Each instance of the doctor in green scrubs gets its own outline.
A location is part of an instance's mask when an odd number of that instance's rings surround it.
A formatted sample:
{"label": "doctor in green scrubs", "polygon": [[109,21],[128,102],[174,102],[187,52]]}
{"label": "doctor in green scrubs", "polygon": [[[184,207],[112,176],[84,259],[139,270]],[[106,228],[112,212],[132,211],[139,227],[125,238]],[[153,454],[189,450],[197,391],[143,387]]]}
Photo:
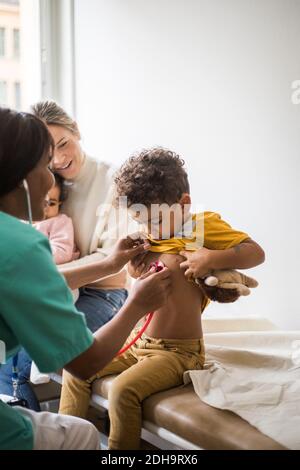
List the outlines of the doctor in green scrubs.
{"label": "doctor in green scrubs", "polygon": [[[32,115],[0,108],[0,342],[6,346],[6,359],[14,355],[22,345],[43,372],[51,372],[63,367],[71,373],[84,380],[93,375],[114,357],[139,319],[148,312],[157,309],[166,301],[170,288],[170,275],[167,269],[157,273],[149,273],[141,277],[135,284],[127,301],[115,317],[92,335],[86,326],[84,316],[74,308],[72,295],[63,276],[59,274],[53,260],[48,240],[31,226],[18,220],[29,220],[31,212],[33,220],[42,220],[46,195],[53,184],[53,176],[49,169],[53,147],[53,142],[44,123]],[[22,407],[11,407],[0,400],[0,449],[95,449],[99,448],[97,431],[93,425],[82,419],[44,412],[37,413]],[[128,261],[148,248],[142,240],[138,243],[128,238],[119,241],[111,255],[104,260],[84,267],[84,276],[92,281],[118,272]]]}

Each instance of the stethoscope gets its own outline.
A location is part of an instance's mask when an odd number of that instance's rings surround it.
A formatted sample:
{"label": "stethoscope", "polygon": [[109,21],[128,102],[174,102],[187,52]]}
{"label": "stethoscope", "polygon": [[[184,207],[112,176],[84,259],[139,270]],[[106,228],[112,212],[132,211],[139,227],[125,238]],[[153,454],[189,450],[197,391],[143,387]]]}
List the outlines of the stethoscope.
{"label": "stethoscope", "polygon": [[[7,403],[12,406],[18,406],[16,405],[22,406],[28,408],[29,406],[26,400],[22,398],[18,398],[19,379],[18,362],[18,352],[12,357],[12,379],[13,395],[13,399]],[[21,186],[24,188],[26,194],[26,198],[28,214],[28,220],[31,226],[33,222],[32,215],[32,211],[30,195],[29,187],[26,179],[23,179]]]}
{"label": "stethoscope", "polygon": [[[146,315],[144,322],[144,324],[139,331],[136,336],[117,353],[117,357],[125,352],[132,346],[136,343],[138,339],[140,339],[142,335],[145,331],[149,325],[153,317],[154,313],[155,312],[151,312]],[[163,268],[164,270],[164,264],[159,260],[150,264],[149,269],[155,269],[155,272],[160,272]]]}

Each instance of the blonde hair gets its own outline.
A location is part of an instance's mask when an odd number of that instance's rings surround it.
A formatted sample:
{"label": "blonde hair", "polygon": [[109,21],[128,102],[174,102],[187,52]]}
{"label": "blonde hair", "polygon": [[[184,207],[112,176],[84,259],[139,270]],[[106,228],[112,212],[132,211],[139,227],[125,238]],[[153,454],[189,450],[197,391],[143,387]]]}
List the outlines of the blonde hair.
{"label": "blonde hair", "polygon": [[46,100],[37,103],[31,107],[33,114],[38,117],[42,120],[48,125],[55,125],[63,127],[71,132],[71,133],[79,135],[78,127],[76,121],[67,114],[65,110],[54,101],[50,100]]}

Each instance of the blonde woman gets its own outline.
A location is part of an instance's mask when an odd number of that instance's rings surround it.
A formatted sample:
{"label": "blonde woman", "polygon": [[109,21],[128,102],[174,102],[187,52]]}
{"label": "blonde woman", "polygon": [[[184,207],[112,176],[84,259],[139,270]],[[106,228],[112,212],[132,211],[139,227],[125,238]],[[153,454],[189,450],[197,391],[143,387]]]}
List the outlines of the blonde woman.
{"label": "blonde woman", "polygon": [[97,161],[86,154],[80,144],[81,136],[76,122],[54,101],[46,101],[35,104],[32,108],[34,114],[45,122],[55,144],[52,170],[64,178],[68,186],[68,196],[62,207],[62,212],[69,216],[73,220],[76,243],[81,254],[80,259],[62,266],[60,270],[64,275],[71,289],[80,289],[80,296],[75,306],[85,314],[88,326],[93,332],[112,318],[116,314],[127,298],[126,283],[126,270],[104,279],[97,279],[97,277],[86,276],[85,267],[104,259],[109,253],[115,243],[123,234],[115,225],[115,214],[112,204],[114,196],[114,187],[113,180],[115,169],[106,163]]}

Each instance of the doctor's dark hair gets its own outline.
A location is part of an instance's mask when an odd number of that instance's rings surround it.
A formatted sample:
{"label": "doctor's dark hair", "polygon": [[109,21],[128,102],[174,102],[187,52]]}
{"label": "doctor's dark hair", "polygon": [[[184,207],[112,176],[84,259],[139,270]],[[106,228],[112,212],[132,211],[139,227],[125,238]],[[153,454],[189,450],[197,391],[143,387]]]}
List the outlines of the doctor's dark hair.
{"label": "doctor's dark hair", "polygon": [[127,196],[127,206],[129,207],[134,204],[143,204],[148,207],[152,204],[159,204],[166,203],[171,205],[179,201],[183,193],[190,193],[190,189],[187,174],[184,168],[185,161],[173,151],[160,147],[156,147],[151,149],[147,149],[131,157],[126,161],[117,174],[115,180],[117,191],[117,204],[120,197]]}
{"label": "doctor's dark hair", "polygon": [[40,119],[29,113],[21,113],[5,108],[0,108],[0,197],[6,195],[17,187],[22,181],[37,165],[46,152],[52,153],[53,149],[53,140],[44,123]]}

